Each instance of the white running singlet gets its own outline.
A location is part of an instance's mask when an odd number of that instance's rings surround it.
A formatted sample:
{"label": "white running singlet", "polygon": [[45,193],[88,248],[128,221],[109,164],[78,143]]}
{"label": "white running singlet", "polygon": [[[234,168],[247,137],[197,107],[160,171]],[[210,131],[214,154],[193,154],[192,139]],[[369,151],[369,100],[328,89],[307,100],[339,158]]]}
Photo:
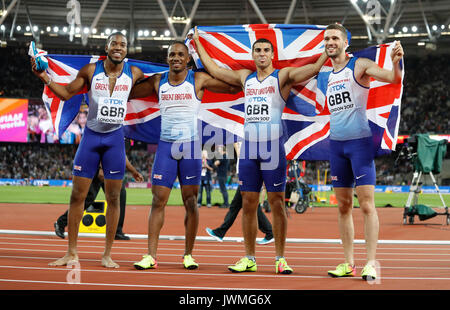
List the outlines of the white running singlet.
{"label": "white running singlet", "polygon": [[267,141],[279,139],[283,134],[283,129],[281,117],[286,103],[280,92],[278,76],[279,70],[276,70],[262,81],[258,81],[257,73],[254,72],[248,76],[244,84],[245,104],[245,118],[244,129],[245,139],[249,141]]}
{"label": "white running singlet", "polygon": [[110,132],[122,127],[127,111],[127,105],[129,94],[133,85],[131,66],[125,61],[121,75],[117,78],[115,86],[111,96],[110,97],[109,82],[109,78],[105,73],[103,61],[98,61],[92,79],[90,89],[88,93],[89,103],[89,110],[87,122],[87,127],[95,132],[104,133]]}
{"label": "white running singlet", "polygon": [[342,141],[363,138],[371,136],[372,134],[367,117],[367,111],[366,111],[369,88],[361,85],[356,80],[354,74],[354,68],[357,57],[352,57],[344,68],[337,72],[332,71],[329,75],[326,95],[328,108],[330,112],[330,139]]}
{"label": "white running singlet", "polygon": [[178,85],[171,85],[168,79],[168,72],[163,73],[160,81],[158,94],[161,117],[161,130],[160,139],[167,142],[179,141],[179,142],[196,140],[198,137],[198,113],[201,101],[197,97],[195,89],[195,82],[194,78],[195,74],[192,70],[189,70],[184,82]]}

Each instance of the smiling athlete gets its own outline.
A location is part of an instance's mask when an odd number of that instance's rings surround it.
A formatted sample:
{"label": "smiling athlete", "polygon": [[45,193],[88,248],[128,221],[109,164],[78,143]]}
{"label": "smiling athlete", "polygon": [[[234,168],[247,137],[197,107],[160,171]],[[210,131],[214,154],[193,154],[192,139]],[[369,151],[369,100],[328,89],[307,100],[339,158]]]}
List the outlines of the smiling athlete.
{"label": "smiling athlete", "polygon": [[355,188],[361,210],[364,216],[364,226],[367,254],[367,262],[361,273],[362,278],[366,280],[372,280],[376,278],[376,248],[378,239],[379,225],[374,199],[374,187],[376,179],[373,139],[366,113],[366,109],[369,90],[370,78],[389,83],[400,83],[402,74],[400,64],[404,53],[401,45],[397,41],[391,52],[391,57],[393,65],[392,70],[382,69],[374,62],[366,58],[350,57],[344,52],[348,46],[347,31],[341,24],[331,24],[326,29],[324,35],[325,50],[333,65],[333,71],[329,72],[327,92],[327,102],[330,113],[330,163],[333,188],[336,194],[339,212],[338,219],[342,242],[344,250],[345,262],[327,273],[331,276],[338,277],[355,276],[355,270],[353,251],[353,243],[354,233],[352,213],[353,203],[353,192]]}
{"label": "smiling athlete", "polygon": [[66,101],[87,87],[89,99],[88,119],[84,133],[73,162],[73,186],[70,201],[68,227],[68,249],[66,255],[50,264],[52,266],[62,266],[71,261],[78,261],[77,242],[79,225],[83,214],[85,201],[91,182],[101,162],[103,168],[105,183],[105,195],[108,207],[106,214],[106,240],[105,249],[102,259],[102,266],[113,268],[120,267],[111,259],[111,250],[117,227],[120,209],[120,193],[125,170],[125,150],[123,124],[126,112],[128,97],[133,86],[140,79],[144,78],[143,72],[138,68],[123,61],[127,54],[127,39],[122,33],[118,32],[110,35],[107,40],[105,50],[108,56],[105,60],[85,65],[78,73],[75,79],[67,85],[61,85],[52,81],[45,71],[36,71],[36,62],[31,58],[33,72],[38,77],[49,87],[51,91],[61,99]]}
{"label": "smiling athlete", "polygon": [[287,67],[280,69],[274,69],[272,62],[274,55],[273,43],[266,39],[257,39],[252,46],[252,56],[256,69],[255,73],[248,69],[232,70],[220,67],[209,56],[200,42],[197,28],[195,28],[194,38],[199,56],[207,71],[214,77],[232,85],[242,86],[245,96],[245,113],[244,132],[245,138],[241,149],[239,163],[239,179],[243,202],[243,228],[246,256],[233,266],[229,266],[230,271],[235,272],[256,271],[257,267],[255,259],[255,247],[257,231],[257,210],[261,188],[264,182],[273,216],[273,232],[275,240],[276,260],[276,273],[289,274],[293,271],[288,265],[284,257],[287,228],[287,218],[284,201],[286,178],[286,158],[284,146],[284,136],[281,117],[287,100],[293,86],[309,79],[318,74],[327,57],[324,52],[315,63],[306,65],[302,67]]}
{"label": "smiling athlete", "polygon": [[151,211],[148,222],[148,253],[143,256],[142,260],[134,264],[136,269],[148,269],[157,267],[156,256],[160,231],[164,222],[164,210],[170,195],[174,182],[178,176],[183,201],[186,212],[185,223],[185,251],[183,259],[183,264],[186,269],[195,269],[199,266],[192,257],[192,253],[198,228],[199,219],[197,205],[197,197],[201,180],[202,159],[201,154],[202,145],[198,127],[198,112],[205,89],[213,92],[224,93],[236,93],[241,91],[240,87],[234,87],[213,78],[208,73],[190,71],[187,66],[191,58],[186,45],[182,42],[176,42],[169,46],[167,61],[169,65],[169,71],[162,74],[155,74],[136,86],[131,93],[131,98],[141,98],[154,94],[158,95],[161,116],[161,131],[152,171],[152,192],[153,196]]}

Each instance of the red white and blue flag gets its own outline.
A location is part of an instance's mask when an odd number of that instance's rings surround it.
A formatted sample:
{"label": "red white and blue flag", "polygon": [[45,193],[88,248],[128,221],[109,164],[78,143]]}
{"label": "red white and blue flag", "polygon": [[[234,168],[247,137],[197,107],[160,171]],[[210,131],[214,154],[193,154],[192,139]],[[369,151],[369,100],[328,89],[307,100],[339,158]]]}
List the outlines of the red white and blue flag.
{"label": "red white and blue flag", "polygon": [[[200,41],[208,53],[219,66],[235,70],[244,69],[256,70],[251,55],[251,47],[253,42],[260,38],[265,38],[270,40],[274,46],[274,54],[273,65],[276,70],[288,66],[300,66],[315,62],[324,50],[323,37],[326,26],[300,25],[257,24],[257,25],[212,26],[198,27]],[[328,76],[327,72],[333,70],[329,59],[322,68],[319,75],[294,87],[288,100],[282,117],[286,134],[286,139],[285,147],[287,159],[320,160],[328,160],[329,148],[329,122],[330,116],[326,102],[326,92]],[[374,140],[377,147],[376,156],[386,154],[395,149],[397,140],[401,109],[402,84],[388,84],[373,80],[370,85],[369,98],[367,105],[367,113]],[[389,55],[394,43],[390,43],[372,47],[349,54],[350,56],[365,57],[374,61],[382,68],[391,69],[393,64]],[[239,116],[243,116],[243,97],[228,107],[236,111],[230,113]],[[186,40],[198,68],[203,67],[195,51],[194,41]],[[236,128],[235,135],[243,136],[239,132],[242,128]],[[214,94],[214,99],[220,101],[220,95]]]}
{"label": "red white and blue flag", "polygon": [[[127,114],[125,120],[125,133],[127,137],[138,140],[142,140],[151,143],[156,143],[159,137],[160,125],[159,109],[156,96],[136,100],[132,100],[128,103]],[[56,135],[60,137],[72,122],[78,113],[82,104],[89,104],[86,85],[79,94],[66,101],[60,99],[45,85],[42,98],[48,112],[51,116]],[[65,55],[54,55],[50,54],[46,55],[48,62],[47,72],[55,83],[66,85],[75,79],[79,70],[87,64],[96,62],[105,59],[107,56]],[[145,76],[149,76],[153,74],[163,72],[168,70],[168,66],[164,64],[158,64],[136,60],[128,59],[124,59],[132,65],[139,67],[143,72]]]}
{"label": "red white and blue flag", "polygon": [[[219,65],[235,70],[244,68],[255,70],[254,63],[251,57],[251,46],[254,41],[263,37],[272,41],[274,48],[273,67],[300,66],[317,61],[324,49],[323,40],[324,26],[300,25],[257,24],[255,25],[213,26],[198,27],[201,42],[209,54]],[[327,75],[320,73],[317,77],[295,86],[292,91],[283,114],[284,126],[286,134],[285,148],[288,159],[319,160],[328,160],[329,113],[327,108],[325,95]],[[213,93],[205,91],[199,113],[203,142],[212,143],[233,142],[243,137],[244,112],[243,92],[234,95]],[[400,118],[400,106],[402,91],[402,84],[388,84],[372,80],[367,107],[367,111],[375,142],[379,146],[376,155],[385,154],[395,149]],[[149,143],[157,143],[160,131],[160,115],[156,95],[148,98],[133,99],[129,102],[125,122],[125,135],[129,138]],[[86,89],[66,102],[59,99],[45,86],[42,99],[51,115],[56,132],[60,137],[75,117],[83,101],[87,102]],[[75,78],[76,74],[85,64],[94,62],[105,57],[91,56],[47,55],[50,64],[47,71],[54,81],[65,85]],[[388,69],[393,68],[390,56],[391,44],[384,44],[353,53],[354,56],[366,57],[375,61],[382,67]],[[169,70],[166,65],[126,59],[129,63],[140,68],[146,76]],[[187,40],[187,44],[198,68],[203,68],[194,50],[193,41]],[[331,70],[331,62],[329,61],[321,69],[325,73]]]}

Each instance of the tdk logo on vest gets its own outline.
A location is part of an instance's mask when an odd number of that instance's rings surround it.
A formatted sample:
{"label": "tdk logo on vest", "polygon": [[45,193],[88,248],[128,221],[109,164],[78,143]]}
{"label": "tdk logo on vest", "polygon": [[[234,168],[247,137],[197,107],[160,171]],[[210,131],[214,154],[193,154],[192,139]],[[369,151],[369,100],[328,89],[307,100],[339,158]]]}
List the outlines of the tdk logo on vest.
{"label": "tdk logo on vest", "polygon": [[[351,102],[351,99],[350,94],[348,91],[344,91],[344,92],[333,94],[328,96],[328,101],[330,106],[338,105],[341,104]],[[335,85],[337,86],[332,86],[335,87],[340,85]]]}
{"label": "tdk logo on vest", "polygon": [[122,105],[122,100],[118,99],[111,98],[108,98],[104,99],[104,101],[105,104]]}
{"label": "tdk logo on vest", "polygon": [[343,89],[346,89],[345,84],[340,84],[332,86],[331,85],[330,90],[334,92],[336,91],[339,91]]}
{"label": "tdk logo on vest", "polygon": [[250,97],[248,101],[250,102],[248,103],[254,103],[258,102],[259,103],[263,103],[267,102],[267,98],[265,97]]}

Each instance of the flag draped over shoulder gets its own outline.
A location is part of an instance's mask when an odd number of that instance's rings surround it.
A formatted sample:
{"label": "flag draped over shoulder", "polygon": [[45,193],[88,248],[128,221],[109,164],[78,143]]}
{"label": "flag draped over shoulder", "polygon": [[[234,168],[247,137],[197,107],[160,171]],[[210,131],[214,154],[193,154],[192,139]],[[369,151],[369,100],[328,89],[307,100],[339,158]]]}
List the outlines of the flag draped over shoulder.
{"label": "flag draped over shoulder", "polygon": [[[268,38],[274,44],[274,56],[273,65],[276,69],[288,66],[300,66],[315,62],[324,50],[323,37],[325,26],[303,25],[256,24],[252,25],[214,26],[198,27],[201,42],[210,56],[221,66],[235,70],[244,69],[256,70],[251,55],[252,42],[260,38]],[[319,160],[328,160],[329,148],[328,144],[330,115],[326,103],[327,72],[332,70],[331,61],[327,61],[318,76],[296,86],[292,90],[282,116],[286,137],[285,149],[288,159]],[[204,143],[229,143],[243,138],[244,112],[244,94],[219,94],[205,91],[200,107],[198,119],[201,124],[201,134]],[[377,148],[376,155],[387,153],[395,149],[400,118],[400,106],[402,91],[402,84],[387,84],[372,80],[370,87],[367,114]],[[160,132],[160,114],[156,95],[148,98],[133,99],[128,104],[124,129],[127,137],[149,143],[157,143]],[[66,102],[61,101],[45,86],[42,99],[51,115],[56,132],[61,136],[77,114],[81,103],[87,100],[86,89]],[[47,71],[54,81],[61,84],[66,84],[73,80],[78,72],[85,64],[97,61],[103,57],[90,56],[47,55],[49,66]],[[392,68],[390,53],[393,44],[384,44],[356,52],[352,56],[368,57],[387,70]],[[145,62],[127,59],[128,62],[141,68],[146,76],[169,70],[166,65]],[[187,38],[186,43],[197,66],[201,70],[202,65],[195,51],[194,42]]]}
{"label": "flag draped over shoulder", "polygon": [[[208,53],[219,66],[235,70],[244,69],[257,70],[251,57],[251,47],[253,42],[260,38],[265,38],[270,40],[274,46],[274,54],[273,65],[275,69],[291,66],[300,66],[315,62],[324,50],[323,37],[326,26],[300,25],[257,24],[256,25],[222,26],[212,26],[198,27],[200,40]],[[282,116],[287,139],[285,145],[287,159],[320,160],[328,160],[329,148],[328,140],[330,115],[326,103],[326,90],[328,77],[326,73],[333,70],[329,59],[322,68],[318,76],[293,87]],[[389,84],[371,80],[367,109],[367,113],[376,147],[376,156],[388,153],[395,149],[400,118],[400,107],[402,91],[402,84]],[[390,54],[393,43],[370,47],[349,55],[351,56],[366,57],[374,61],[382,68],[391,69],[392,65]],[[227,104],[227,116],[234,115],[243,125],[243,98],[238,98],[231,104]],[[210,104],[220,102],[220,95],[206,92],[204,98],[205,103]],[[201,61],[195,51],[194,42],[188,39],[187,44],[198,67],[202,67]],[[208,122],[212,118],[218,119],[219,109],[202,115],[204,121]],[[242,128],[236,127],[233,133],[242,137]]]}

